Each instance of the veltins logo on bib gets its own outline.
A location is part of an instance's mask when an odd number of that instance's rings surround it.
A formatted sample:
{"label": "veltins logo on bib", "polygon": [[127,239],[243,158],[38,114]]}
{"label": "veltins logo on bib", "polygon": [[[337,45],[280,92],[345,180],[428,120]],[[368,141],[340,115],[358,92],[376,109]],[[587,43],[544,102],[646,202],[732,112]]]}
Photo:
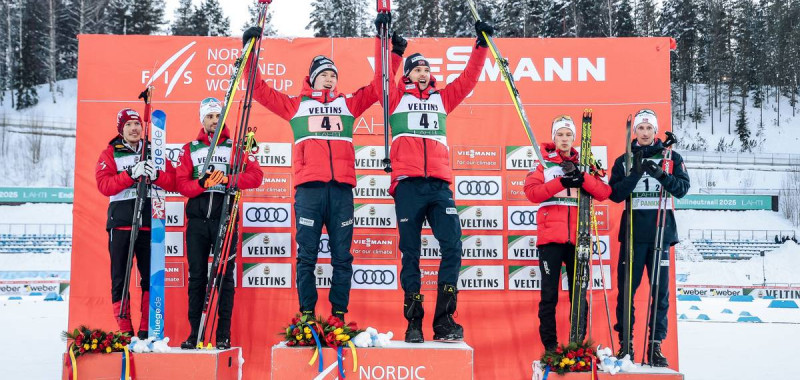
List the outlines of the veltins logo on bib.
{"label": "veltins logo on bib", "polygon": [[242,257],[251,258],[276,257],[291,257],[291,233],[243,233],[242,248]]}
{"label": "veltins logo on bib", "polygon": [[537,230],[537,212],[540,206],[508,206],[508,230]]}
{"label": "veltins logo on bib", "polygon": [[287,263],[243,263],[242,287],[278,288],[291,288],[291,275],[292,271],[291,264]]}
{"label": "veltins logo on bib", "polygon": [[458,200],[502,200],[502,181],[501,176],[455,176],[455,198]]}
{"label": "veltins logo on bib", "polygon": [[354,198],[379,199],[390,199],[393,198],[389,195],[388,190],[391,184],[391,179],[389,175],[357,175],[357,184],[353,191]]}
{"label": "veltins logo on bib", "polygon": [[356,169],[370,169],[383,170],[384,166],[382,162],[385,157],[384,146],[355,146],[355,165]]}
{"label": "veltins logo on bib", "polygon": [[509,290],[541,290],[541,274],[539,266],[508,266],[509,280]]}
{"label": "veltins logo on bib", "polygon": [[503,290],[505,287],[504,270],[503,266],[485,265],[479,266],[462,266],[459,274],[458,285],[458,290]]}
{"label": "veltins logo on bib", "polygon": [[506,146],[506,170],[531,170],[535,169],[535,164],[538,160],[532,146]]}
{"label": "veltins logo on bib", "polygon": [[397,289],[398,283],[397,265],[353,265],[353,273],[351,285],[352,289],[368,289],[391,290]]}
{"label": "veltins logo on bib", "polygon": [[291,203],[255,203],[245,202],[243,205],[243,227],[291,227]]}
{"label": "veltins logo on bib", "polygon": [[355,227],[376,228],[389,228],[394,229],[396,226],[396,216],[393,204],[357,204],[354,205],[354,211]]}
{"label": "veltins logo on bib", "polygon": [[291,159],[292,149],[292,143],[263,142],[265,143],[258,143],[259,149],[258,153],[254,156],[259,163],[260,166],[283,167],[291,167],[292,165]]}
{"label": "veltins logo on bib", "polygon": [[[503,237],[499,235],[462,235],[461,239],[462,243],[462,250],[461,255],[462,259],[473,260],[473,259],[484,260],[503,259],[503,247],[502,243]],[[422,235],[422,242],[421,259],[432,259],[441,260],[440,242],[432,235]]]}
{"label": "veltins logo on bib", "polygon": [[537,237],[532,235],[511,235],[507,237],[508,245],[508,258],[511,260],[539,260],[539,253],[536,245],[537,241]]}

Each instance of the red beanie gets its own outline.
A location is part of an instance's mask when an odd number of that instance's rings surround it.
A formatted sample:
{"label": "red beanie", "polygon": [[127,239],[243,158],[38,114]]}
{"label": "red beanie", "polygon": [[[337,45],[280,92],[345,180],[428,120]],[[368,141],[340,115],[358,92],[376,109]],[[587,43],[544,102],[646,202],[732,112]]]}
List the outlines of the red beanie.
{"label": "red beanie", "polygon": [[138,112],[134,110],[129,108],[124,109],[120,110],[117,116],[117,129],[119,134],[122,135],[123,128],[125,124],[129,121],[133,120],[142,121]]}

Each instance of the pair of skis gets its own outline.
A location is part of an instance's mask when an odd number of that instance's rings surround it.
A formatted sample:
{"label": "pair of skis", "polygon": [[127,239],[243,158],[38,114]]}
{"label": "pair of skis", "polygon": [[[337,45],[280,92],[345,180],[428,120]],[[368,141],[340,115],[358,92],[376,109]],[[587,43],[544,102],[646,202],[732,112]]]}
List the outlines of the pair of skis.
{"label": "pair of skis", "polygon": [[[239,83],[249,62],[249,69],[244,97],[240,103],[241,117],[234,134],[230,163],[230,179],[225,191],[220,212],[220,220],[214,245],[211,252],[213,257],[208,279],[198,333],[197,348],[203,348],[208,334],[209,340],[211,335],[208,331],[213,331],[219,307],[218,296],[221,289],[228,266],[236,257],[229,252],[238,243],[232,238],[235,234],[241,193],[239,182],[240,175],[245,171],[250,155],[256,153],[255,128],[248,127],[257,67],[258,52],[261,48],[261,38],[252,38],[245,46],[242,53],[235,63],[236,68],[231,77],[231,86],[226,94],[225,101],[220,117],[218,130],[214,137],[201,173],[205,173],[218,143],[226,119],[230,112]],[[263,29],[270,0],[259,0],[258,26]],[[213,348],[209,342],[207,348]]]}

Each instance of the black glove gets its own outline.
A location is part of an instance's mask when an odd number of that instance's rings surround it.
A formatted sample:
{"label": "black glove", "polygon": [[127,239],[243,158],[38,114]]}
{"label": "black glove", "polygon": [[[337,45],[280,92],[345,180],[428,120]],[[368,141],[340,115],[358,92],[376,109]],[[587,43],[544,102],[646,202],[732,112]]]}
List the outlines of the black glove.
{"label": "black glove", "polygon": [[643,164],[642,163],[644,159],[643,156],[643,151],[639,150],[637,153],[633,154],[632,161],[632,167],[629,174],[637,176],[641,176],[644,172]]}
{"label": "black glove", "polygon": [[580,188],[584,182],[584,178],[583,173],[579,170],[575,170],[567,174],[566,174],[560,178],[561,185],[567,188]]}
{"label": "black glove", "polygon": [[645,160],[643,163],[644,170],[652,177],[658,180],[662,179],[666,177],[666,173],[662,169],[655,161],[651,160]]}
{"label": "black glove", "polygon": [[561,161],[560,165],[564,174],[564,175],[568,175],[575,171],[577,168],[574,162],[570,161]]}
{"label": "black glove", "polygon": [[482,21],[477,21],[475,24],[475,28],[477,36],[477,40],[476,42],[477,46],[488,47],[488,42],[484,36],[483,32],[485,32],[487,36],[492,36],[494,31],[492,26]]}
{"label": "black glove", "polygon": [[663,146],[666,147],[670,146],[678,142],[675,136],[672,132],[668,131],[666,132],[665,132],[667,137],[663,143]]}
{"label": "black glove", "polygon": [[243,46],[246,46],[248,42],[249,42],[251,38],[255,38],[257,40],[261,38],[263,30],[260,27],[256,26],[252,26],[245,31],[242,36]]}
{"label": "black glove", "polygon": [[391,38],[392,48],[392,52],[402,57],[406,49],[408,43],[407,40],[395,32],[394,31]]}
{"label": "black glove", "polygon": [[390,26],[391,22],[391,13],[378,13],[374,22],[377,31],[381,31],[380,30],[385,27],[387,31]]}

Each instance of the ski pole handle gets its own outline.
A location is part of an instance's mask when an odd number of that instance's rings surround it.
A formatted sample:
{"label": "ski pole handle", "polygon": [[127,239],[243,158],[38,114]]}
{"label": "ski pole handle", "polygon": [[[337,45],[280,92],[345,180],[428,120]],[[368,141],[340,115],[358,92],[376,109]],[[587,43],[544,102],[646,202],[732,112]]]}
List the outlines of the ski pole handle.
{"label": "ski pole handle", "polygon": [[259,0],[259,3],[262,3],[271,4],[272,0]]}
{"label": "ski pole handle", "polygon": [[377,0],[377,13],[389,13],[391,10],[391,4],[390,0]]}

